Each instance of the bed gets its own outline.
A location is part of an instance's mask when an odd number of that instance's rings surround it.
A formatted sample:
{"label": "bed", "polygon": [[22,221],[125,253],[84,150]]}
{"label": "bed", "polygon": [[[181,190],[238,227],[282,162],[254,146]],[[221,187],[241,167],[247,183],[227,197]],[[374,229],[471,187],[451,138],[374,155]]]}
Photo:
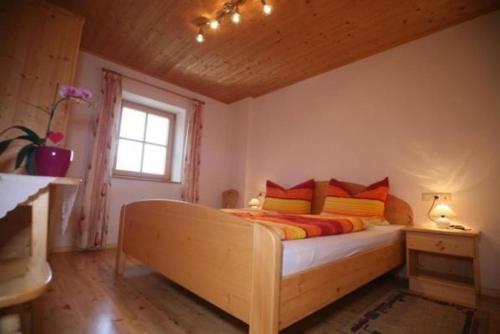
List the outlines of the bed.
{"label": "bed", "polygon": [[[383,238],[369,247],[349,251],[333,258],[323,258],[322,262],[296,268],[282,254],[289,252],[302,253],[300,243],[316,239],[317,243],[328,244],[324,238],[350,238],[343,235],[300,240],[282,241],[275,232],[265,225],[250,222],[218,210],[183,202],[168,200],[144,200],[122,206],[116,265],[117,274],[123,274],[126,256],[130,256],[215,305],[249,325],[249,333],[269,334],[276,333],[347,294],[377,277],[403,264],[404,260],[404,241],[402,233],[392,233],[389,239]],[[362,239],[363,233],[382,231],[386,228],[397,230],[397,225],[412,225],[412,211],[407,203],[389,194],[386,204],[385,218],[393,225],[350,234]],[[327,182],[317,182],[312,207],[313,214],[320,213],[325,197]],[[364,188],[360,185],[345,183],[346,187],[355,193]],[[343,241],[347,245],[353,242]]]}

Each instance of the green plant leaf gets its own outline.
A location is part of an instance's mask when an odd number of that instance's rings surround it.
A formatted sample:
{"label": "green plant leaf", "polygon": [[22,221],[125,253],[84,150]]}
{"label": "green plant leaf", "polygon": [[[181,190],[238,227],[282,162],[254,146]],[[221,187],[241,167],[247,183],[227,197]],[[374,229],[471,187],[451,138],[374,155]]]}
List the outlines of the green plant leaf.
{"label": "green plant leaf", "polygon": [[0,132],[0,136],[12,129],[18,129],[26,133],[26,136],[20,136],[16,138],[19,138],[24,137],[21,139],[25,139],[31,141],[35,143],[40,144],[44,141],[43,140],[36,132],[26,127],[17,125],[16,126],[12,126],[7,128]]}
{"label": "green plant leaf", "polygon": [[24,135],[14,138],[17,139],[26,140],[31,142],[36,145],[41,145],[43,141],[40,137],[37,136],[35,137],[31,135]]}
{"label": "green plant leaf", "polygon": [[32,145],[32,149],[28,155],[27,154],[26,171],[27,171],[29,175],[36,175],[36,147]]}
{"label": "green plant leaf", "polygon": [[1,141],[0,144],[0,155],[5,151],[13,140],[14,139],[9,139],[7,140]]}
{"label": "green plant leaf", "polygon": [[11,140],[24,140],[32,142],[34,144],[38,145],[39,143],[40,138],[38,137],[34,137],[31,135],[23,135],[14,138]]}
{"label": "green plant leaf", "polygon": [[10,128],[16,128],[21,130],[25,132],[26,134],[35,138],[39,141],[42,139],[38,136],[38,134],[33,131],[32,130],[28,128],[23,126],[20,126],[16,125],[18,126],[13,126]]}
{"label": "green plant leaf", "polygon": [[16,158],[15,167],[16,169],[20,167],[24,161],[25,159],[31,152],[34,148],[33,144],[29,144],[20,149]]}
{"label": "green plant leaf", "polygon": [[26,140],[31,142],[35,145],[43,145],[44,141],[42,140],[37,136],[38,137],[34,137],[31,135],[23,135],[11,139],[5,140],[0,142],[0,155],[4,153],[7,149],[12,141],[19,140]]}

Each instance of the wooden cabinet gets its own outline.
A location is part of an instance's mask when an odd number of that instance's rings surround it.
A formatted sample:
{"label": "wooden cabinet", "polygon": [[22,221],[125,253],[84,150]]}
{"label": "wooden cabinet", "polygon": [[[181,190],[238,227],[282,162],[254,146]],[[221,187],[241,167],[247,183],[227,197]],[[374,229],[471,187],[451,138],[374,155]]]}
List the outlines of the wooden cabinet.
{"label": "wooden cabinet", "polygon": [[479,256],[478,252],[479,232],[474,230],[468,231],[436,229],[433,225],[410,227],[406,229],[407,251],[407,261],[410,290],[438,299],[468,306],[475,306],[479,289]]}
{"label": "wooden cabinet", "polygon": [[[31,128],[43,137],[48,121],[48,114],[40,110],[35,106],[46,107],[55,99],[58,84],[72,84],[75,74],[81,36],[84,20],[83,18],[58,7],[41,1],[27,0],[2,0],[0,4],[0,33],[2,44],[0,48],[0,102],[0,130],[13,125],[23,125]],[[67,108],[61,108],[57,113],[53,123],[53,130],[65,132],[67,119]],[[0,157],[0,171],[11,170],[13,166],[12,161],[19,147],[13,147],[8,152]]]}

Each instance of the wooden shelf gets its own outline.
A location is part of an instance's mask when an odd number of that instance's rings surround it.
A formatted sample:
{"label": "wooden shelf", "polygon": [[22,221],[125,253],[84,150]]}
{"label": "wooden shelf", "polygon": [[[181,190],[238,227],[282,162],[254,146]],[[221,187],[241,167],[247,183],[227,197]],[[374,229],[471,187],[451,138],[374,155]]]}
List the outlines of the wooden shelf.
{"label": "wooden shelf", "polygon": [[446,274],[421,270],[420,270],[418,274],[411,276],[417,279],[432,282],[464,288],[470,288],[474,291],[474,283],[472,279],[467,278],[455,275]]}
{"label": "wooden shelf", "polygon": [[434,276],[420,275],[410,276],[410,290],[428,297],[434,298],[448,302],[472,307],[476,307],[477,295],[474,286],[469,284],[461,283],[463,282],[452,281]]}
{"label": "wooden shelf", "polygon": [[9,263],[1,266],[3,272],[18,272],[23,269],[26,272],[17,277],[0,281],[0,308],[8,307],[29,301],[39,297],[44,293],[48,285],[52,279],[52,272],[48,262],[40,263],[34,263],[21,259],[19,260],[9,261]]}
{"label": "wooden shelf", "polygon": [[82,181],[82,180],[78,178],[64,177],[58,177],[50,184],[65,185],[79,185]]}

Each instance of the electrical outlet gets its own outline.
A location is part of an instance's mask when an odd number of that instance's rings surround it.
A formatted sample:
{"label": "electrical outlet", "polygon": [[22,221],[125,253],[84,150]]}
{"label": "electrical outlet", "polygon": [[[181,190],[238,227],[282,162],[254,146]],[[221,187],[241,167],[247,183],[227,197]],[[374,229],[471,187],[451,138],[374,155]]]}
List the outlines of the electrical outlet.
{"label": "electrical outlet", "polygon": [[433,201],[435,197],[438,197],[437,200],[448,202],[452,201],[452,197],[451,193],[434,193],[428,192],[430,193],[422,193],[422,200],[425,201]]}

